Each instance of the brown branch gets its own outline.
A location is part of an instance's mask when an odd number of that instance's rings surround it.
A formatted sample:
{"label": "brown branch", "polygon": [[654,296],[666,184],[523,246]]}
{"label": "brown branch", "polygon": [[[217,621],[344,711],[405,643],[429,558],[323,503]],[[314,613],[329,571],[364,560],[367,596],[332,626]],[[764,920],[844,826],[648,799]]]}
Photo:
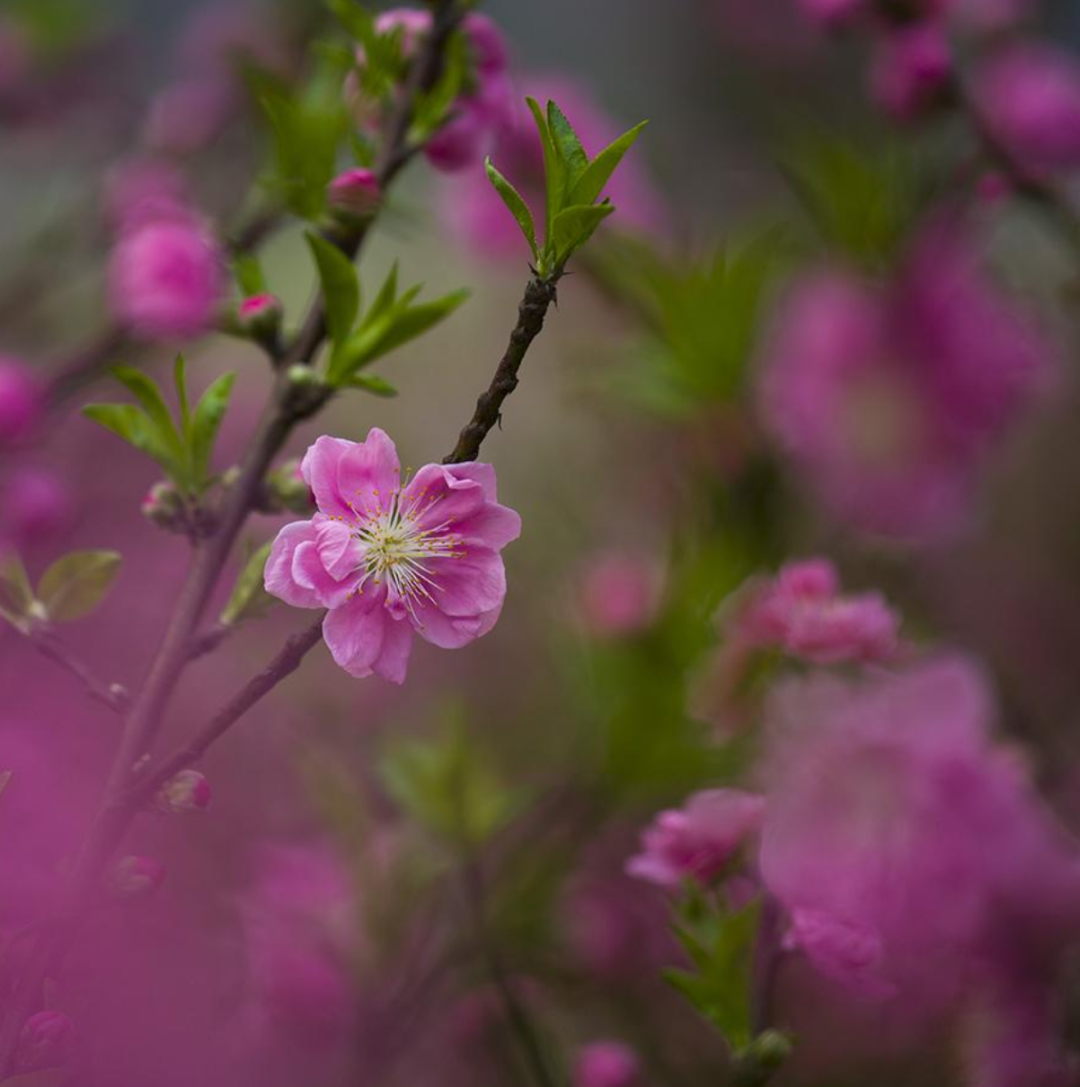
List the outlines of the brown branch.
{"label": "brown branch", "polygon": [[519,369],[532,343],[540,333],[550,306],[556,301],[558,272],[549,279],[534,275],[529,281],[519,308],[517,322],[511,334],[509,343],[489,387],[478,399],[473,417],[462,430],[453,451],[445,457],[443,463],[452,464],[476,460],[486,435],[501,421],[501,406],[517,386]]}
{"label": "brown branch", "polygon": [[128,691],[118,683],[107,684],[96,677],[88,666],[77,656],[49,629],[35,628],[28,633],[29,640],[39,652],[75,677],[82,685],[90,696],[117,713],[124,714],[131,699]]}

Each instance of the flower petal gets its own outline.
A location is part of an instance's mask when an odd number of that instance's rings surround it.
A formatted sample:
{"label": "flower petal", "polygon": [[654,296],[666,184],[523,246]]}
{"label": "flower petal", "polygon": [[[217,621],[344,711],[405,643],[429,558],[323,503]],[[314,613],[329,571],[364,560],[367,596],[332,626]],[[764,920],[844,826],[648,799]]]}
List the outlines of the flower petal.
{"label": "flower petal", "polygon": [[365,510],[373,511],[386,501],[399,484],[400,467],[394,444],[382,430],[373,427],[365,442],[359,443],[323,436],[310,447],[301,464],[301,474],[313,492],[319,509],[328,516],[344,518],[352,522],[363,516]]}
{"label": "flower petal", "polygon": [[435,583],[431,590],[432,601],[428,606],[454,617],[476,616],[502,606],[506,593],[505,567],[499,553],[488,548],[470,548],[460,558],[439,558],[430,560],[427,564],[430,578]]}
{"label": "flower petal", "polygon": [[293,606],[311,608],[322,606],[321,600],[310,584],[299,584],[293,575],[295,554],[300,547],[306,544],[313,545],[316,533],[316,527],[313,521],[300,521],[283,526],[273,544],[264,571],[264,584],[267,592]]}
{"label": "flower petal", "polygon": [[491,465],[470,463],[462,465],[428,465],[421,469],[405,489],[403,496],[405,509],[415,508],[418,528],[428,531],[444,526],[446,530],[471,542],[498,549],[520,536],[521,520],[517,513],[496,503],[495,473]]}
{"label": "flower petal", "polygon": [[352,676],[362,678],[373,674],[383,648],[386,625],[393,622],[383,606],[381,594],[358,594],[342,606],[329,610],[323,624],[324,639],[336,663]]}

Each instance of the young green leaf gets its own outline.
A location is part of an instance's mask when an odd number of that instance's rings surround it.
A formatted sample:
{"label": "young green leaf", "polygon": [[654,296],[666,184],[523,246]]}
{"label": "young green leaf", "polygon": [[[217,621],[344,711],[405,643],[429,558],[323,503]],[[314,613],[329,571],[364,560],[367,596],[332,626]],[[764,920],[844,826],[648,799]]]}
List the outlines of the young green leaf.
{"label": "young green leaf", "polygon": [[157,428],[143,411],[134,405],[124,404],[90,404],[82,409],[84,415],[112,432],[135,448],[149,456],[159,464],[170,478],[178,481],[185,477],[185,465],[183,459],[177,459],[176,450],[163,440]]}
{"label": "young green leaf", "polygon": [[390,311],[397,300],[399,266],[395,260],[364,320],[365,325],[373,324]]}
{"label": "young green leaf", "polygon": [[178,465],[184,465],[186,459],[184,442],[174,423],[168,408],[155,382],[141,371],[125,367],[118,367],[113,370],[113,375],[135,395],[146,412],[157,434],[159,442],[169,450],[171,456]]}
{"label": "young green leaf", "polygon": [[580,140],[569,121],[555,102],[549,101],[547,105],[547,120],[553,146],[561,162],[563,167],[558,207],[561,209],[569,204],[569,195],[577,181],[588,166],[589,160]]}
{"label": "young green leaf", "polygon": [[228,373],[219,377],[206,389],[195,408],[190,425],[190,453],[193,479],[197,490],[202,490],[207,484],[210,458],[230,398],[236,374]]}
{"label": "young green leaf", "polygon": [[274,598],[264,590],[264,575],[265,567],[272,545],[272,541],[268,541],[250,555],[239,575],[231,595],[218,619],[223,625],[231,626],[260,615],[274,603]]}
{"label": "young green leaf", "polygon": [[190,442],[190,428],[191,418],[186,386],[186,361],[183,355],[179,354],[175,359],[174,368],[174,383],[180,408],[181,424],[181,433],[185,442]]}
{"label": "young green leaf", "polygon": [[28,616],[35,601],[34,593],[24,566],[19,556],[15,552],[0,556],[0,616],[16,626],[22,626]]}
{"label": "young green leaf", "polygon": [[557,214],[554,221],[552,238],[557,263],[561,265],[578,249],[587,242],[601,222],[615,210],[609,202],[598,205],[581,205],[567,208]]}
{"label": "young green leaf", "polygon": [[491,183],[517,222],[530,248],[534,261],[539,260],[539,253],[532,213],[523,198],[514,187],[496,168],[489,157],[485,161],[486,173]]}
{"label": "young green leaf", "polygon": [[564,169],[560,158],[555,149],[552,136],[544,113],[536,100],[530,97],[526,101],[534,119],[541,142],[544,162],[546,195],[545,208],[545,247],[550,247],[552,236],[552,226],[555,216],[561,208],[561,196],[564,186]]}
{"label": "young green leaf", "polygon": [[336,345],[344,341],[351,332],[360,309],[360,289],[358,276],[354,265],[344,253],[330,242],[315,233],[308,232],[305,236],[316,264],[324,298],[327,327],[331,343]]}
{"label": "young green leaf", "polygon": [[384,379],[378,376],[359,373],[351,376],[347,384],[351,387],[357,388],[382,398],[392,398],[398,396],[398,389]]}
{"label": "young green leaf", "polygon": [[233,258],[232,264],[234,277],[241,291],[245,297],[250,297],[268,292],[268,282],[259,261],[254,255],[247,253],[236,253]]}
{"label": "young green leaf", "polygon": [[64,556],[48,568],[38,584],[37,594],[51,622],[68,622],[82,617],[93,611],[105,598],[120,568],[122,557],[114,551],[77,551]]}
{"label": "young green leaf", "polygon": [[605,187],[621,161],[648,123],[643,121],[626,132],[600,152],[588,165],[572,186],[568,202],[572,205],[589,205],[595,203],[601,196]]}

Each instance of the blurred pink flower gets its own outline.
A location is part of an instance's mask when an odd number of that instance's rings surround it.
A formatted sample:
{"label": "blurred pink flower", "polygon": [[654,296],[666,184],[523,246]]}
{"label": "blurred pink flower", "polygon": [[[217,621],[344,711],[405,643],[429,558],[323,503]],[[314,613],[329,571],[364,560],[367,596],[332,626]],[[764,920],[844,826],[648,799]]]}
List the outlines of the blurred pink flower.
{"label": "blurred pink flower", "polygon": [[587,630],[596,636],[625,636],[640,632],[650,624],[656,614],[658,599],[657,571],[652,563],[634,556],[610,551],[593,559],[582,573],[578,592],[580,616]]}
{"label": "blurred pink flower", "polygon": [[982,62],[976,71],[973,83],[974,104],[982,123],[991,137],[1015,162],[1020,169],[1035,176],[1080,166],[1080,63],[1070,53],[1046,44],[1020,43],[1003,49]]}
{"label": "blurred pink flower", "polygon": [[631,1087],[639,1081],[640,1063],[636,1053],[624,1043],[612,1040],[600,1040],[585,1045],[578,1052],[574,1062],[573,1087]]}
{"label": "blurred pink flower", "polygon": [[626,870],[628,874],[668,888],[678,888],[684,880],[693,879],[705,885],[718,876],[746,840],[756,834],[761,825],[765,803],[763,797],[735,789],[714,789],[693,794],[682,809],[662,811],[643,833],[641,839],[642,852],[627,861]]}
{"label": "blurred pink flower", "polygon": [[251,1026],[258,1035],[283,1033],[286,1038],[313,1048],[345,1042],[356,1023],[357,999],[350,966],[356,945],[359,915],[355,889],[346,864],[336,851],[322,842],[266,846],[259,851],[253,884],[241,903],[251,994]]}
{"label": "blurred pink flower", "polygon": [[966,516],[981,467],[1056,373],[1055,353],[1029,320],[987,279],[969,245],[958,233],[936,226],[923,233],[890,284],[880,285],[847,271],[817,270],[799,279],[780,308],[773,335],[765,350],[761,403],[765,425],[831,511],[864,531],[925,542],[953,531]]}
{"label": "blurred pink flower", "polygon": [[121,236],[112,253],[109,270],[110,301],[116,319],[138,335],[148,339],[190,338],[210,330],[225,290],[224,260],[218,245],[198,222],[170,219],[160,219],[138,225]]}
{"label": "blurred pink flower", "polygon": [[926,20],[891,29],[880,37],[876,44],[870,75],[871,90],[874,98],[885,111],[898,120],[910,120],[921,115],[939,102],[952,77],[952,55],[944,28],[937,21]]}
{"label": "blurred pink flower", "polygon": [[42,544],[62,533],[71,525],[74,513],[72,498],[62,479],[52,470],[32,465],[21,465],[13,468],[0,487],[0,533],[8,537],[18,550],[24,551]]}
{"label": "blurred pink flower", "polygon": [[750,599],[737,616],[737,635],[753,646],[780,648],[792,656],[817,664],[827,664],[850,660],[877,661],[887,659],[897,648],[899,619],[879,593],[842,596],[836,570],[826,559],[813,559],[785,564],[773,580],[751,590]]}
{"label": "blurred pink flower", "polygon": [[381,202],[382,194],[375,174],[371,169],[358,168],[345,171],[333,179],[328,187],[327,202],[332,211],[357,218],[365,218],[373,214]]}
{"label": "blurred pink flower", "polygon": [[0,355],[0,447],[15,444],[29,436],[40,418],[44,407],[44,397],[40,382],[29,366],[17,359]]}
{"label": "blurred pink flower", "polygon": [[427,465],[403,485],[395,446],[383,431],[373,427],[365,442],[357,443],[323,436],[310,448],[302,463],[303,480],[313,489],[319,511],[312,520],[288,524],[276,538],[266,568],[266,589],[295,607],[329,608],[322,630],[336,662],[353,676],[379,675],[398,684],[404,681],[414,632],[441,648],[458,648],[489,632],[498,619],[507,589],[500,550],[520,534],[521,520],[515,512],[497,503],[495,469],[485,464]]}
{"label": "blurred pink flower", "polygon": [[106,177],[103,199],[106,218],[111,228],[119,232],[152,220],[167,218],[190,218],[186,183],[180,172],[171,164],[163,160],[151,158],[141,158],[127,161],[113,168]]}
{"label": "blurred pink flower", "polygon": [[1056,959],[1077,934],[1080,875],[1077,857],[1040,803],[1013,754],[990,743],[991,699],[981,673],[963,658],[925,662],[899,673],[848,683],[821,674],[780,686],[771,704],[768,806],[761,838],[761,877],[793,919],[788,942],[803,948],[818,970],[864,995],[881,998],[894,993],[910,1014],[930,1015],[963,994],[974,968],[996,961]]}
{"label": "blurred pink flower", "polygon": [[15,1061],[16,1069],[21,1072],[30,1072],[45,1068],[62,1066],[70,1055],[72,1036],[72,1023],[68,1016],[61,1012],[52,1010],[44,1010],[33,1015],[26,1022],[20,1035]]}
{"label": "blurred pink flower", "polygon": [[[543,188],[543,166],[542,151],[534,121],[523,100],[526,93],[543,103],[552,98],[567,116],[590,156],[596,154],[623,130],[600,110],[586,89],[564,75],[530,76],[523,91],[514,101],[514,109],[501,130],[492,157],[502,173],[514,184],[532,209],[537,222],[542,222]],[[479,166],[447,181],[442,193],[443,222],[466,246],[486,256],[516,256],[524,253],[520,230]],[[623,160],[605,191],[617,208],[616,220],[620,228],[653,231],[663,226],[667,216],[661,199],[647,177],[635,152]]]}

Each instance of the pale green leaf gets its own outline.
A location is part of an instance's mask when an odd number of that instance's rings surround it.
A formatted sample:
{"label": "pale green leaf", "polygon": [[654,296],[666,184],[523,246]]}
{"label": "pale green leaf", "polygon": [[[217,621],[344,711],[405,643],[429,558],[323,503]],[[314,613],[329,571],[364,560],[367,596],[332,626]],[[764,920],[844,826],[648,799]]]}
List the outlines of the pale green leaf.
{"label": "pale green leaf", "polygon": [[486,173],[493,186],[517,222],[531,250],[534,261],[538,259],[539,253],[532,213],[525,201],[516,189],[496,168],[489,157],[485,162]]}
{"label": "pale green leaf", "polygon": [[122,558],[116,551],[77,551],[64,556],[48,568],[38,584],[38,598],[44,606],[49,619],[54,622],[67,622],[83,617],[97,608],[109,591],[122,563]]}

